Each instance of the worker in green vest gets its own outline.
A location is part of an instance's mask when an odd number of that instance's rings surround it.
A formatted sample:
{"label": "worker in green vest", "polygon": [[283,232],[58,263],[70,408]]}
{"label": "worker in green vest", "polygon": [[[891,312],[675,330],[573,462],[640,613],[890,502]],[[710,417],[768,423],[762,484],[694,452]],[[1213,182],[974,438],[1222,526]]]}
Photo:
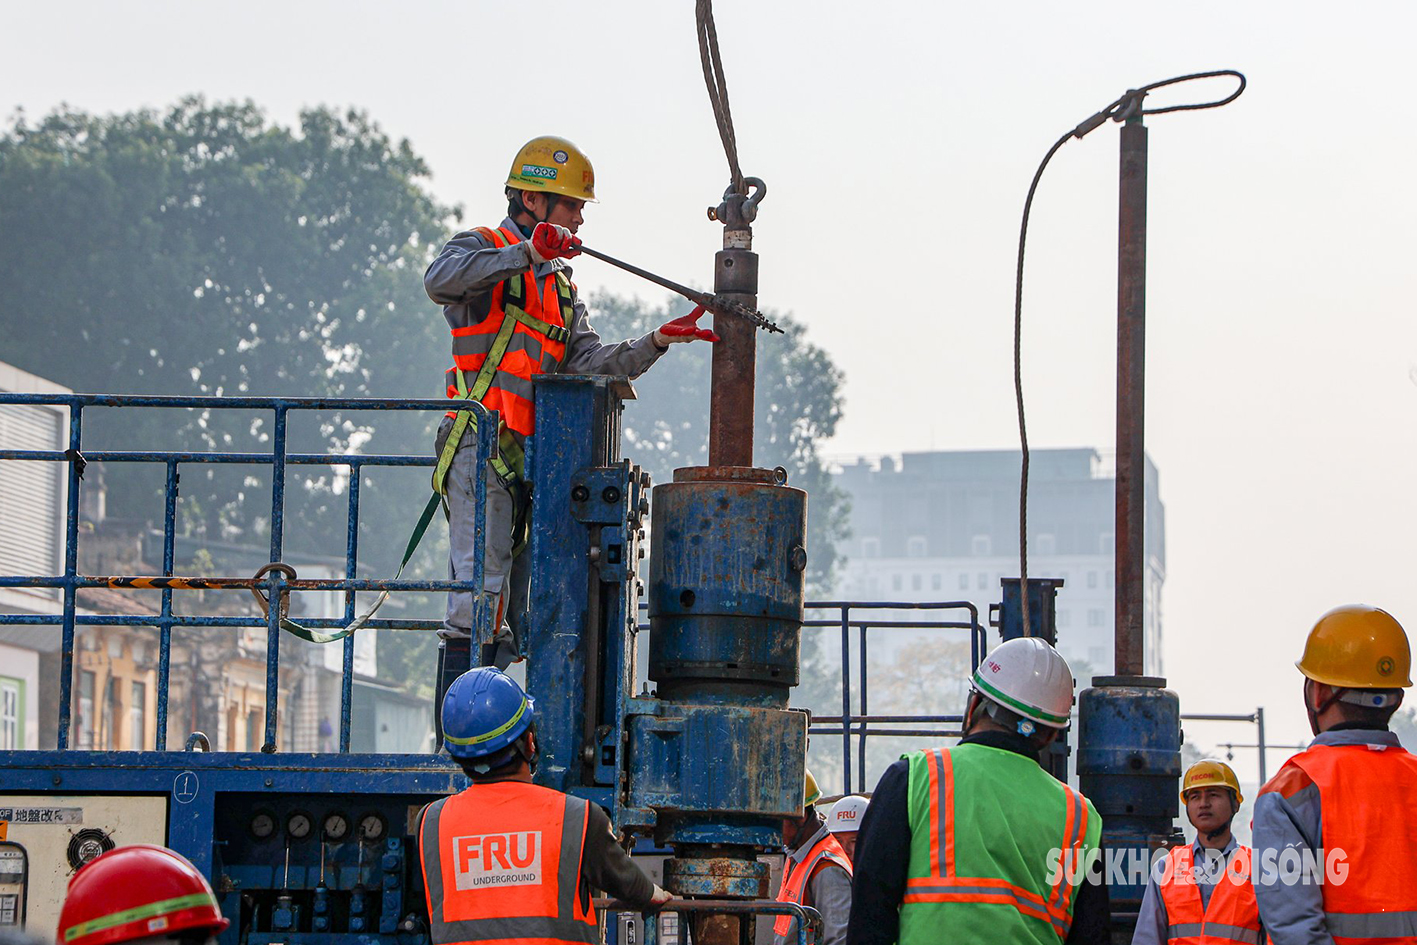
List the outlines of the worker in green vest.
{"label": "worker in green vest", "polygon": [[1107,886],[1084,879],[1099,854],[1101,819],[1089,800],[1041,768],[1038,755],[1068,727],[1073,698],[1073,679],[1065,659],[1040,638],[1008,640],[986,656],[973,677],[962,727],[964,736],[956,747],[911,753],[889,767],[873,793],[858,835],[847,945],[934,945],[941,942],[986,942],[996,945],[1070,945],[1109,942]]}

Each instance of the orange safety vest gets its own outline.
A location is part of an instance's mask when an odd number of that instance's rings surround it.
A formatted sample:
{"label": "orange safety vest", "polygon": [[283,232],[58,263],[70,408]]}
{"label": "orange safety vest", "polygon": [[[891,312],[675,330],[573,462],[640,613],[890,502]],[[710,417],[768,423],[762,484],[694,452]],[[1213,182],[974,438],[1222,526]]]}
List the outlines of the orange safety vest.
{"label": "orange safety vest", "polygon": [[1299,768],[1319,789],[1322,823],[1320,844],[1327,860],[1343,850],[1347,874],[1341,883],[1326,874],[1322,892],[1327,930],[1339,945],[1382,942],[1417,943],[1417,865],[1412,856],[1417,847],[1417,758],[1399,746],[1362,745],[1317,745],[1291,758],[1285,765]]}
{"label": "orange safety vest", "polygon": [[[573,300],[570,283],[560,270],[551,271],[539,286],[531,268],[493,286],[488,313],[479,323],[451,327],[454,366],[446,372],[447,395],[454,398],[470,396],[491,410],[498,410],[505,427],[524,437],[534,433],[534,403],[532,378],[537,374],[554,373],[564,358],[573,314]],[[508,229],[479,227],[474,230],[498,248],[522,242],[520,235]],[[490,374],[480,386],[476,380],[491,357]]]}
{"label": "orange safety vest", "polygon": [[1238,846],[1228,866],[1213,887],[1208,904],[1204,904],[1194,873],[1193,848],[1188,845],[1171,849],[1169,878],[1158,886],[1166,910],[1168,926],[1168,941],[1176,945],[1230,945],[1235,942],[1256,945],[1260,942],[1261,926],[1254,888],[1251,882],[1251,852],[1248,847]]}
{"label": "orange safety vest", "polygon": [[419,846],[429,913],[432,945],[461,945],[476,942],[501,942],[510,945],[560,945],[564,943],[599,944],[600,933],[594,908],[581,909],[579,890],[589,812],[588,801],[521,781],[477,785],[427,806],[421,816]]}
{"label": "orange safety vest", "polygon": [[[783,876],[776,901],[801,905],[808,883],[818,870],[831,862],[844,869],[849,878],[852,874],[852,866],[844,849],[829,831],[820,839],[800,861],[793,861],[790,857],[785,859]],[[792,915],[779,915],[774,922],[774,935],[784,937],[791,934],[795,920]]]}

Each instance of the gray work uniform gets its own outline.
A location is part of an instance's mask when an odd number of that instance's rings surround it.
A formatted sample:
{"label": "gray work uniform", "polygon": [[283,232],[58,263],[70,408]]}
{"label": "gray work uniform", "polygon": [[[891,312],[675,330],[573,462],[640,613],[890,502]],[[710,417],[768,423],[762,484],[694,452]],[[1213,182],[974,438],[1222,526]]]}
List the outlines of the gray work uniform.
{"label": "gray work uniform", "polygon": [[[1312,854],[1317,864],[1325,861],[1323,821],[1318,784],[1310,783],[1288,796],[1277,790],[1262,790],[1255,800],[1252,830],[1253,867],[1252,874],[1260,914],[1271,943],[1275,945],[1333,945],[1335,931],[1340,937],[1383,937],[1378,930],[1352,929],[1352,924],[1361,923],[1365,916],[1329,915],[1324,908],[1323,886],[1314,882],[1285,882],[1278,858],[1291,849]],[[1373,746],[1374,750],[1402,749],[1396,733],[1373,729],[1345,729],[1318,734],[1310,746]],[[1372,817],[1398,825],[1410,823],[1417,805],[1410,785],[1393,784],[1391,806],[1374,811]],[[1397,928],[1386,930],[1393,938],[1417,935],[1417,913],[1388,912],[1387,917]]]}
{"label": "gray work uniform", "polygon": [[[450,329],[479,324],[490,312],[492,290],[498,283],[531,268],[539,286],[552,271],[562,270],[569,281],[572,270],[559,258],[533,265],[528,241],[497,248],[475,230],[456,233],[426,270],[423,283],[430,299],[442,305]],[[512,495],[489,468],[483,472],[487,485],[484,588],[503,615],[497,641],[511,644],[511,653],[521,649],[512,636],[525,606],[529,570],[523,557],[513,569],[512,534],[514,508]],[[640,376],[664,352],[653,342],[653,332],[633,341],[605,344],[591,325],[586,308],[572,284],[573,311],[564,359],[557,370],[562,373]],[[447,476],[450,541],[450,579],[467,580],[473,576],[475,539],[473,496],[474,437],[464,435]],[[472,593],[449,592],[442,637],[468,637],[472,620]],[[445,417],[434,447],[439,456],[453,421]],[[520,235],[517,225],[508,217],[498,226]],[[565,431],[538,431],[554,436]]]}
{"label": "gray work uniform", "polygon": [[[823,922],[823,933],[820,945],[844,945],[850,915],[852,891],[852,878],[843,868],[827,860],[809,879],[805,889],[802,904],[816,909],[821,915]],[[827,825],[823,821],[819,828],[797,846],[788,852],[783,868],[785,873],[791,865],[800,865],[819,841],[828,833]],[[794,945],[797,941],[797,924],[794,919],[788,935],[774,935],[774,945]]]}

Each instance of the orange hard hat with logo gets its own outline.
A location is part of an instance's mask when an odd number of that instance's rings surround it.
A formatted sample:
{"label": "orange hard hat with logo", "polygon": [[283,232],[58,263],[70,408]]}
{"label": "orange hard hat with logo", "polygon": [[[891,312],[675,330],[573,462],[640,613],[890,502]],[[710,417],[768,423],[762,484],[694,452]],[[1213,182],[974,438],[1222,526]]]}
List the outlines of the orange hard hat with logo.
{"label": "orange hard hat with logo", "polygon": [[211,886],[191,862],[176,852],[160,846],[141,844],[110,849],[79,869],[70,881],[57,932],[57,945],[107,945],[156,935],[164,936],[183,931],[208,931],[213,937],[226,929],[230,923],[222,916]]}
{"label": "orange hard hat with logo", "polygon": [[1346,605],[1331,610],[1320,618],[1308,635],[1302,658],[1295,664],[1306,677],[1316,682],[1340,688],[1363,689],[1394,689],[1411,687],[1411,655],[1408,638],[1399,622],[1384,610],[1365,605]]}
{"label": "orange hard hat with logo", "polygon": [[519,151],[513,161],[506,184],[509,188],[555,194],[587,202],[596,202],[594,190],[594,171],[587,157],[569,140],[553,136],[540,136],[526,143]]}
{"label": "orange hard hat with logo", "polygon": [[1213,786],[1227,788],[1234,792],[1236,804],[1243,803],[1243,798],[1237,776],[1227,763],[1206,759],[1189,766],[1182,779],[1181,799],[1184,804],[1188,791]]}

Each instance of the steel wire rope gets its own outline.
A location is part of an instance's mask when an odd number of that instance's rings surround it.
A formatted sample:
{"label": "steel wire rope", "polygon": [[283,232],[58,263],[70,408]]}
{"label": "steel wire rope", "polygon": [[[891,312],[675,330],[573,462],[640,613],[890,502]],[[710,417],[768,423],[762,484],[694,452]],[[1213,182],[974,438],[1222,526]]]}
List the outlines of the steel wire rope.
{"label": "steel wire rope", "polygon": [[[1014,380],[1021,449],[1019,516],[1020,602],[1023,636],[1031,635],[1027,569],[1027,507],[1030,455],[1028,446],[1021,366],[1022,297],[1027,230],[1033,201],[1043,173],[1058,150],[1071,138],[1080,139],[1110,119],[1117,122],[1145,116],[1222,107],[1237,99],[1245,90],[1248,80],[1237,70],[1223,69],[1174,77],[1129,90],[1113,102],[1061,136],[1048,150],[1032,178],[1022,214],[1016,268],[1013,353]],[[1225,76],[1237,78],[1237,88],[1226,97],[1209,102],[1181,104],[1152,109],[1143,108],[1145,96],[1154,90],[1190,81]],[[701,7],[707,5],[707,0],[700,0]]]}
{"label": "steel wire rope", "polygon": [[730,169],[732,193],[746,194],[746,187],[740,165],[725,76],[721,60],[711,0],[697,0],[696,9],[697,34],[702,68],[711,105]]}

